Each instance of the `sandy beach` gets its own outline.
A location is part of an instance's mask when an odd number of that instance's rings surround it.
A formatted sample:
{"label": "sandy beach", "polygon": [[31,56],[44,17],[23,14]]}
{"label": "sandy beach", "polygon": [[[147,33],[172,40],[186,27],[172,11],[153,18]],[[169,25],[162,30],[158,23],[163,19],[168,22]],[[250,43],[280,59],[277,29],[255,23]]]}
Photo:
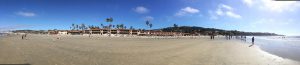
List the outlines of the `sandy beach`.
{"label": "sandy beach", "polygon": [[[22,40],[20,35],[12,35],[12,36],[0,38],[0,64],[20,64],[43,65],[299,65],[300,62],[288,59],[273,55],[261,50],[258,46],[254,45],[250,47],[246,42],[235,40],[226,40],[222,38],[217,37],[215,40],[211,40],[207,37],[195,38],[165,39],[145,38],[135,38],[113,37],[93,37],[89,38],[88,36],[62,36],[40,35],[28,35],[27,40]],[[60,37],[60,40],[55,38]]]}

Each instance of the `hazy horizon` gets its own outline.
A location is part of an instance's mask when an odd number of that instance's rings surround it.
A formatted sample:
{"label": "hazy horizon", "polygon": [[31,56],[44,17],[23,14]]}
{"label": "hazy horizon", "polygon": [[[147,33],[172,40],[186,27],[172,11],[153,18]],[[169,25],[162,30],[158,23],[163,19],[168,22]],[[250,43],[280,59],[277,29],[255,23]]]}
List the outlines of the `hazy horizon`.
{"label": "hazy horizon", "polygon": [[153,29],[155,29],[173,26],[173,24],[177,24],[180,26],[196,26],[208,28],[214,28],[228,30],[234,30],[252,32],[268,32],[286,35],[300,35],[298,32],[300,32],[299,20],[300,14],[299,7],[300,9],[300,1],[283,1],[261,0],[212,0],[208,1],[200,0],[134,0],[127,1],[123,0],[55,0],[0,0],[0,31],[20,29],[46,30],[51,29],[69,29],[72,24],[80,24],[93,25],[100,26],[100,24],[109,25],[104,19],[111,17],[115,20],[111,24],[124,24],[128,28],[132,26],[137,29],[141,28],[144,29],[148,29],[145,23],[145,20],[149,20],[153,25]]}

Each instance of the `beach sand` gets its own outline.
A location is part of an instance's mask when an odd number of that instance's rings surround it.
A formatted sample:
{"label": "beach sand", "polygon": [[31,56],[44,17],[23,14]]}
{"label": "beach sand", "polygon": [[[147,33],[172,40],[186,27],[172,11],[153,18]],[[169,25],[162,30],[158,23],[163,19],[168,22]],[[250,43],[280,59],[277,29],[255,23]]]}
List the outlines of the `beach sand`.
{"label": "beach sand", "polygon": [[[222,38],[216,38],[215,40],[211,40],[207,37],[205,37],[194,39],[187,38],[179,39],[165,39],[143,38],[133,38],[111,37],[94,37],[90,38],[87,36],[62,36],[40,35],[28,35],[27,40],[22,40],[20,34],[15,36],[6,37],[4,38],[0,38],[0,64],[20,64],[43,65],[299,65],[300,63],[296,61],[276,56],[263,51],[257,46],[255,45],[251,47],[244,42],[236,40],[226,40]],[[60,37],[60,40],[55,38]]]}

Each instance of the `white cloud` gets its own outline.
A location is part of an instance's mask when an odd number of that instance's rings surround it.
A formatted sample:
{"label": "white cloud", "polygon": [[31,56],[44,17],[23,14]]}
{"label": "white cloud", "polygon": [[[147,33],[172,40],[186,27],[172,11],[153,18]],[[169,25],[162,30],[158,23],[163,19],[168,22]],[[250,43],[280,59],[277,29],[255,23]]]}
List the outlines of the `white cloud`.
{"label": "white cloud", "polygon": [[174,15],[178,16],[182,16],[188,14],[195,14],[200,12],[198,9],[190,7],[186,7],[182,9]]}
{"label": "white cloud", "polygon": [[182,16],[186,14],[186,12],[180,11],[176,13],[175,16]]}
{"label": "white cloud", "polygon": [[150,10],[142,6],[137,6],[139,7],[134,8],[134,11],[141,14],[148,13],[149,11]]}
{"label": "white cloud", "polygon": [[237,19],[242,18],[242,16],[234,12],[234,8],[231,7],[231,6],[223,4],[219,4],[219,5],[216,10],[217,11],[211,12],[213,11],[209,11],[210,17],[211,15],[210,19],[216,20],[217,19],[220,17],[227,16],[227,17],[236,18]]}
{"label": "white cloud", "polygon": [[151,21],[154,20],[154,17],[150,16],[143,17],[145,18],[143,19],[147,20]]}
{"label": "white cloud", "polygon": [[250,7],[253,5],[253,0],[243,0],[243,3]]}
{"label": "white cloud", "polygon": [[233,11],[228,11],[227,10],[226,15],[233,18],[241,18],[241,16],[237,14],[232,12]]}
{"label": "white cloud", "polygon": [[[290,11],[295,11],[295,10],[300,8],[300,3],[296,1],[282,1],[266,0],[243,0],[243,3],[250,7],[255,6],[258,8],[263,9],[261,10],[265,10],[269,12],[280,12],[278,13]],[[256,4],[258,5],[253,5]]]}
{"label": "white cloud", "polygon": [[233,8],[227,5],[223,4],[219,4],[219,8],[223,8],[229,10],[233,10]]}
{"label": "white cloud", "polygon": [[291,11],[295,11],[293,10],[296,9],[300,7],[300,3],[298,3],[295,1],[280,1],[266,0],[262,0],[262,2],[261,0],[262,4],[261,8],[264,9],[269,10],[275,12]]}
{"label": "white cloud", "polygon": [[31,17],[36,16],[36,14],[32,12],[28,12],[21,11],[19,12],[18,12],[15,14],[26,17]]}
{"label": "white cloud", "polygon": [[223,15],[223,11],[220,9],[219,8],[216,12],[216,14],[222,16]]}
{"label": "white cloud", "polygon": [[187,8],[181,9],[181,10],[188,13],[198,13],[199,11],[200,10],[193,8],[189,7],[185,7]]}

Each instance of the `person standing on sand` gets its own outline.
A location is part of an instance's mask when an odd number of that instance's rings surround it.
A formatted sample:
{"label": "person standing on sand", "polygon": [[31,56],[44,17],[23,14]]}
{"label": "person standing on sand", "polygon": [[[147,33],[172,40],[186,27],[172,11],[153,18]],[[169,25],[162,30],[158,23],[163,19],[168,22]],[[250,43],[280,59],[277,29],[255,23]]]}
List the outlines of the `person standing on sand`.
{"label": "person standing on sand", "polygon": [[27,33],[25,33],[24,38],[25,39],[27,40]]}
{"label": "person standing on sand", "polygon": [[89,35],[89,39],[91,36],[91,32]]}
{"label": "person standing on sand", "polygon": [[248,40],[247,39],[247,36],[244,36],[244,41]]}
{"label": "person standing on sand", "polygon": [[215,37],[215,34],[217,33],[213,32],[212,35],[212,39],[216,38]]}
{"label": "person standing on sand", "polygon": [[253,35],[252,40],[252,44],[254,44],[254,40],[255,40]]}
{"label": "person standing on sand", "polygon": [[24,35],[22,35],[22,41],[24,39]]}
{"label": "person standing on sand", "polygon": [[240,39],[243,40],[243,36],[241,35]]}

